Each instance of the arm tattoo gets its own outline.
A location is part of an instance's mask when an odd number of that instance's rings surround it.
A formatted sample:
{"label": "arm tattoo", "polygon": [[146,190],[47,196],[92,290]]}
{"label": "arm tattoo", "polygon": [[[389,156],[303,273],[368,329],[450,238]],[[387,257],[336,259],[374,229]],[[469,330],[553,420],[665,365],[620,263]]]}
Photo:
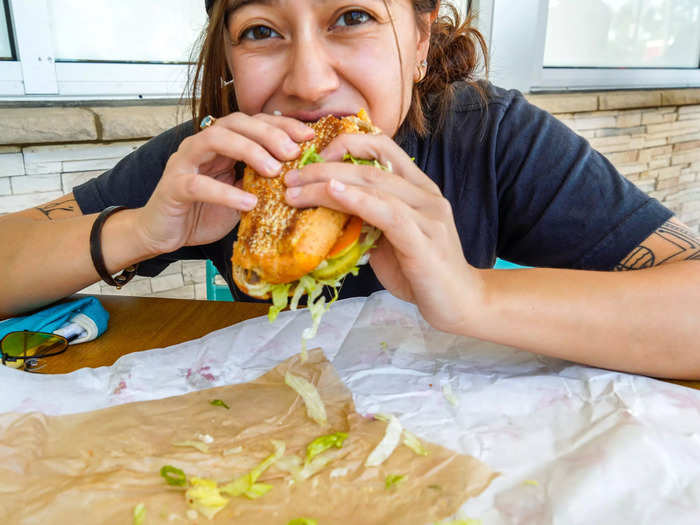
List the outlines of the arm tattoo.
{"label": "arm tattoo", "polygon": [[615,267],[615,271],[634,270],[648,268],[670,262],[689,260],[700,260],[700,238],[691,230],[685,226],[669,220],[660,227],[648,238],[628,255]]}
{"label": "arm tattoo", "polygon": [[53,220],[52,213],[65,212],[71,213],[75,211],[75,207],[77,203],[75,199],[67,199],[67,200],[49,203],[38,207],[36,209],[41,212],[44,216],[50,220]]}

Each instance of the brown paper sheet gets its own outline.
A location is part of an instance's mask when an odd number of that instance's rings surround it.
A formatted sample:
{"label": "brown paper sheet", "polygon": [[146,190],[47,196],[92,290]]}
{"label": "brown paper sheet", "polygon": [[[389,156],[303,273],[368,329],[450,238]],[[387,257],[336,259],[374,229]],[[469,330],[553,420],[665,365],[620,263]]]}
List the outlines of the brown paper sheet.
{"label": "brown paper sheet", "polygon": [[[0,523],[47,524],[84,523],[131,524],[134,506],[143,502],[147,513],[145,523],[245,523],[286,525],[293,518],[304,517],[316,519],[319,524],[426,524],[452,516],[465,500],[482,492],[497,474],[476,459],[424,442],[431,454],[421,457],[402,444],[380,467],[364,468],[364,461],[384,435],[386,423],[357,415],[350,393],[320,350],[313,350],[303,365],[296,356],[249,383],[215,388],[160,400],[133,403],[91,412],[65,416],[8,413],[0,415]],[[286,442],[286,454],[305,456],[306,446],[318,436],[340,431],[349,433],[340,458],[305,482],[290,484],[291,475],[272,467],[257,480],[275,486],[267,495],[255,500],[237,496],[210,521],[201,515],[195,520],[188,519],[184,489],[168,486],[158,472],[163,465],[174,465],[189,475],[228,481],[248,472],[272,452],[271,438]],[[329,428],[323,429],[307,417],[303,400],[283,382],[287,370],[315,384],[327,409]],[[196,434],[208,434],[214,438],[207,453],[171,445],[173,441],[196,439]],[[388,474],[405,475],[404,481],[387,491],[384,484]],[[331,477],[332,470],[347,467],[346,476]],[[222,399],[231,409],[210,405],[214,399]],[[224,456],[222,452],[241,446],[242,452]]]}

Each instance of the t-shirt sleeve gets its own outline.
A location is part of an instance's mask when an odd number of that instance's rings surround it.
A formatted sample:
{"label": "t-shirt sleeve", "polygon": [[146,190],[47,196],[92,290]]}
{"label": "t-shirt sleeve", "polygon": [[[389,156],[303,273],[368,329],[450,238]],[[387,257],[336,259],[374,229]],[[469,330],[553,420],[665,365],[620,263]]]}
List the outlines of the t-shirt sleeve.
{"label": "t-shirt sleeve", "polygon": [[528,103],[521,94],[512,91],[510,104],[501,107],[500,121],[495,128],[494,167],[499,196],[499,233],[497,252],[499,257],[523,265],[598,270],[611,270],[630,252],[662,224],[672,216],[672,212],[622,177],[607,159],[591,147],[588,142],[549,114]]}
{"label": "t-shirt sleeve", "polygon": [[[175,152],[182,141],[192,133],[192,122],[187,122],[158,135],[119,161],[114,167],[95,178],[73,188],[73,194],[83,214],[93,214],[113,205],[122,205],[128,208],[138,208],[145,205],[153,192],[159,181],[170,155]],[[171,263],[183,259],[204,259],[203,251],[198,247],[185,247],[175,252],[161,255],[155,258],[139,263],[138,274],[144,276],[156,276]]]}

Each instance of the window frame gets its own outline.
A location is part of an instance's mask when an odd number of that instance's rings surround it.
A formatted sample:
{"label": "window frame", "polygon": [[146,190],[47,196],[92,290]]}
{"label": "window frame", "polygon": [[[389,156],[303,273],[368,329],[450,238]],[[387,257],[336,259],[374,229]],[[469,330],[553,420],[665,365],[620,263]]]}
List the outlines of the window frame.
{"label": "window frame", "polygon": [[0,61],[0,100],[39,100],[109,99],[178,98],[184,95],[191,64],[94,62],[55,62],[51,38],[47,0],[9,0],[10,20],[10,32],[14,37],[15,61]]}
{"label": "window frame", "polygon": [[481,29],[485,32],[491,53],[491,80],[496,84],[508,88],[515,88],[525,92],[670,88],[700,87],[700,63],[697,69],[687,68],[571,68],[547,67],[543,66],[549,0],[478,0],[481,17],[488,21]]}

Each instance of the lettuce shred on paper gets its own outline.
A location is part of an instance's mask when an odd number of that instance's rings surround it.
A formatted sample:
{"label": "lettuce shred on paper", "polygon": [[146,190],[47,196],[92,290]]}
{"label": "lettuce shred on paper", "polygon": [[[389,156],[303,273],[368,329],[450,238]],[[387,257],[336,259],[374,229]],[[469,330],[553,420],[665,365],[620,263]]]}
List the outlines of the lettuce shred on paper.
{"label": "lettuce shred on paper", "polygon": [[144,525],[146,516],[146,509],[144,503],[139,503],[134,507],[133,512],[133,525]]}
{"label": "lettuce shred on paper", "polygon": [[285,383],[299,394],[302,398],[306,406],[308,416],[321,426],[326,426],[328,422],[325,407],[315,386],[303,378],[288,372],[285,375]]}
{"label": "lettuce shred on paper", "polygon": [[365,462],[365,467],[375,467],[381,465],[394,451],[399,444],[402,432],[402,426],[399,420],[395,416],[390,414],[386,417],[388,421],[384,436],[380,442],[370,454]]}

